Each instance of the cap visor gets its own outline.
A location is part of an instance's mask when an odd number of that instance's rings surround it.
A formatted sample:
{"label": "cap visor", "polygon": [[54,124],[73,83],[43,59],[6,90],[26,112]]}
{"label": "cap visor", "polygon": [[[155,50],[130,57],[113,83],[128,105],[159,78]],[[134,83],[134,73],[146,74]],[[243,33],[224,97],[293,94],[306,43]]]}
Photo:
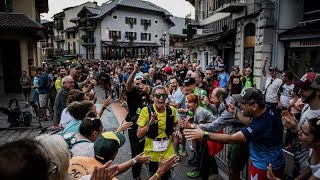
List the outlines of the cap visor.
{"label": "cap visor", "polygon": [[241,103],[246,102],[242,97],[240,94],[234,94],[236,95],[232,95],[232,96],[235,101],[236,102]]}

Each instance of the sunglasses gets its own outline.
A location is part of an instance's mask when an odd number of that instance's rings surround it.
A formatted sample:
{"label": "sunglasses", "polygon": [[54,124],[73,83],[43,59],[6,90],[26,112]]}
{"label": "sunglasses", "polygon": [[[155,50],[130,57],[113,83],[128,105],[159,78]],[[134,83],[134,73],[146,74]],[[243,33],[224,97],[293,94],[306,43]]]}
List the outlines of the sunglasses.
{"label": "sunglasses", "polygon": [[162,95],[163,98],[167,98],[168,96],[168,94],[154,94],[155,97],[159,99],[160,99]]}
{"label": "sunglasses", "polygon": [[58,165],[57,163],[51,160],[50,161],[50,165],[48,173],[48,175],[52,174],[56,174],[57,173]]}

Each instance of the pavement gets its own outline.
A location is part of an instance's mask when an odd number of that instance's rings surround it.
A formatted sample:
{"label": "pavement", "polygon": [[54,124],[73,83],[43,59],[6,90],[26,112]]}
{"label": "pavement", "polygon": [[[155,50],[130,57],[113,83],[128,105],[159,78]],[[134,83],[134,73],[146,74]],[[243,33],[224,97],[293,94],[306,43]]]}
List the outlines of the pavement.
{"label": "pavement", "polygon": [[[7,122],[7,117],[4,113],[0,113],[0,144],[17,140],[25,138],[33,138],[38,135],[39,131],[44,127],[52,126],[52,121],[41,121],[41,127],[39,125],[39,120],[35,116],[32,120],[30,127],[18,127],[10,128]],[[126,108],[120,106],[119,102],[114,102],[107,108],[111,111],[105,111],[101,118],[103,124],[106,131],[111,130],[115,130],[124,119],[127,113]],[[180,164],[175,168],[172,171],[176,180],[192,179],[186,176],[187,172],[193,169],[192,167],[188,167],[187,160],[191,158],[192,152],[187,147],[189,156],[181,158]],[[126,142],[120,149],[114,163],[122,163],[127,161],[131,158],[130,145],[127,131],[125,132]],[[9,102],[11,98],[17,98],[22,111],[31,111],[30,107],[25,108],[25,103],[23,98],[21,94],[10,94],[0,98],[0,107],[7,107]],[[95,89],[98,98],[96,106],[98,110],[102,105],[103,99],[105,96],[105,92],[101,87],[97,86]],[[133,179],[132,176],[131,170],[129,170],[116,178],[121,179]],[[147,170],[147,166],[143,164],[141,177],[145,179],[148,175]],[[191,178],[197,180],[202,178]],[[213,179],[221,179],[220,177]],[[226,177],[222,178],[222,179],[226,179]]]}

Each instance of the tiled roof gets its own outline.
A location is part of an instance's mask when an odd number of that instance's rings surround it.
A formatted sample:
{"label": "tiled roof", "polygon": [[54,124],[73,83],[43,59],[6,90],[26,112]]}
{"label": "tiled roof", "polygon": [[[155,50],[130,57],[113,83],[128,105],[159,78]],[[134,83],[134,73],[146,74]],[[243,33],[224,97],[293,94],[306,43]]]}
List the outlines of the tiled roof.
{"label": "tiled roof", "polygon": [[170,17],[170,18],[173,22],[176,25],[170,28],[170,34],[175,35],[186,36],[186,34],[183,34],[183,30],[185,27],[185,18],[177,17]]}
{"label": "tiled roof", "polygon": [[23,14],[13,13],[0,13],[0,29],[30,29],[34,30],[43,29],[44,27],[39,23],[29,18]]}
{"label": "tiled roof", "polygon": [[98,15],[101,11],[101,9],[97,8],[90,7],[86,7],[88,10],[89,11],[93,14],[94,14]]}
{"label": "tiled roof", "polygon": [[92,17],[93,18],[100,18],[113,9],[118,6],[122,6],[135,8],[147,10],[159,12],[161,12],[168,16],[172,16],[173,15],[166,10],[152,3],[140,0],[113,0],[106,3],[102,4],[101,9],[101,11],[99,15]]}

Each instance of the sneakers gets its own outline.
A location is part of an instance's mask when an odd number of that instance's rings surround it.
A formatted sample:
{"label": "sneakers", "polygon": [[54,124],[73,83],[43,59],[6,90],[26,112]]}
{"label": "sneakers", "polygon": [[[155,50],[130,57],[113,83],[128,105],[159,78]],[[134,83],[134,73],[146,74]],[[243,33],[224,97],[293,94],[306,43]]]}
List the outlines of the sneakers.
{"label": "sneakers", "polygon": [[179,150],[178,155],[182,157],[185,157],[189,155],[187,153],[186,150],[181,150],[183,149]]}
{"label": "sneakers", "polygon": [[196,178],[200,177],[200,170],[199,169],[195,169],[187,173],[187,176],[191,178]]}

